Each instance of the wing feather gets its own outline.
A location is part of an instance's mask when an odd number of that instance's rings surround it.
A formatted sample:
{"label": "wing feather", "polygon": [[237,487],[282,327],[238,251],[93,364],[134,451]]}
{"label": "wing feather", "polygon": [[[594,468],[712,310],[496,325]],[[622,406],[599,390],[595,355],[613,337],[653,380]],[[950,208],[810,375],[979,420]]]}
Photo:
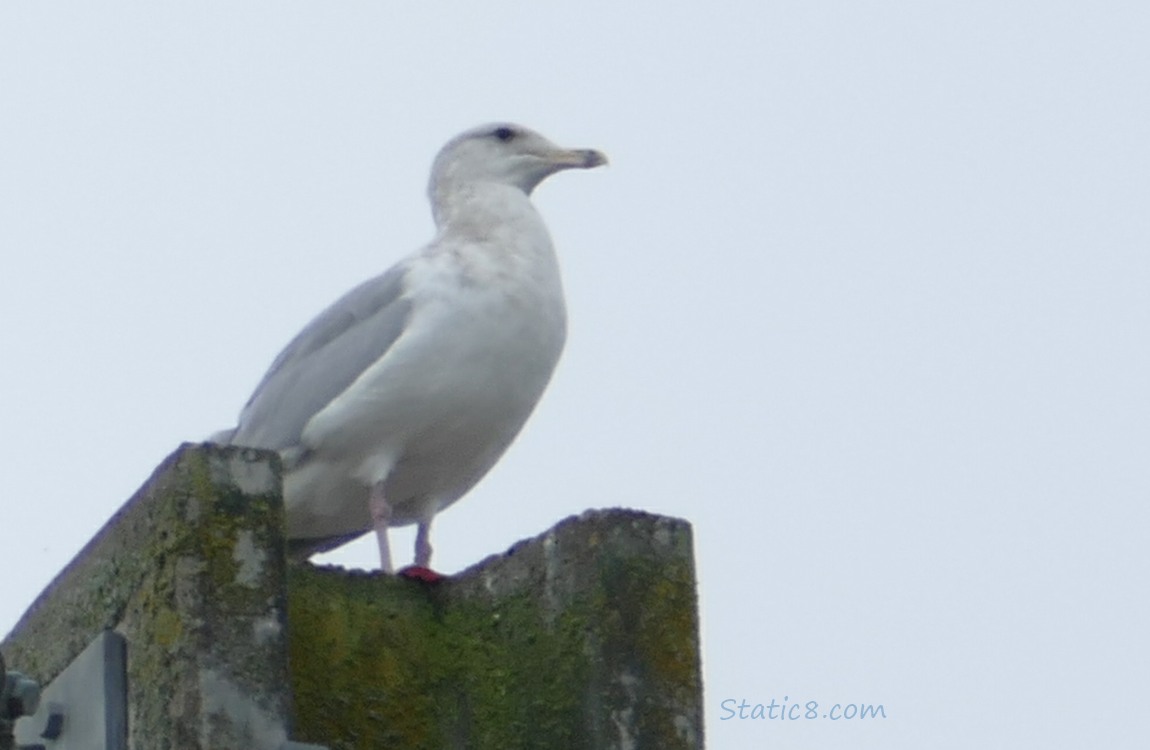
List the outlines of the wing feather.
{"label": "wing feather", "polygon": [[411,312],[411,301],[404,296],[407,264],[402,263],[354,288],[322,312],[293,339],[274,361],[244,408],[239,423],[229,442],[236,445],[282,450],[298,445],[302,431],[311,418],[345,390],[371,365],[385,355],[404,330]]}

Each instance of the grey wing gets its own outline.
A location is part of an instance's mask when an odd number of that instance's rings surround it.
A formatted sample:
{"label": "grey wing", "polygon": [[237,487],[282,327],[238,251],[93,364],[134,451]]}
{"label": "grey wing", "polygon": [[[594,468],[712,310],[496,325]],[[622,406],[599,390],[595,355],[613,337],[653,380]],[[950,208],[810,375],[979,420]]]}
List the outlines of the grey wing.
{"label": "grey wing", "polygon": [[232,444],[280,450],[297,445],[301,434],[308,421],[341,393],[373,363],[381,358],[405,329],[412,303],[403,296],[406,264],[402,262],[385,273],[354,288],[325,310],[298,334],[275,360],[244,408],[237,427],[228,440]]}

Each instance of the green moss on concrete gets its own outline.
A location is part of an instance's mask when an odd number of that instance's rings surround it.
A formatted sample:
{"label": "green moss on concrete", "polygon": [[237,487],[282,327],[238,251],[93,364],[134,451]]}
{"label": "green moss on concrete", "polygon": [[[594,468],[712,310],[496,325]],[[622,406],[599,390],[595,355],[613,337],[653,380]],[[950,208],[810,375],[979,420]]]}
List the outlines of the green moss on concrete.
{"label": "green moss on concrete", "polygon": [[[290,696],[286,687],[286,648],[283,641],[284,597],[282,522],[278,458],[273,454],[207,445],[184,445],[164,462],[133,498],[127,502],[34,603],[5,643],[5,650],[21,654],[21,664],[44,683],[56,676],[103,628],[114,628],[128,638],[130,744],[135,747],[178,747],[227,746],[217,739],[230,730],[225,717],[207,712],[201,677],[208,672],[251,699],[265,725],[286,721]],[[246,747],[265,747],[250,741]]]}
{"label": "green moss on concrete", "polygon": [[587,609],[573,606],[548,623],[543,622],[540,599],[525,593],[496,601],[467,597],[451,606],[441,621],[447,648],[445,663],[452,668],[445,676],[438,719],[446,737],[470,737],[474,747],[486,748],[549,747],[577,748],[584,746],[579,737],[584,697],[580,688],[587,680],[584,642],[589,626]]}
{"label": "green moss on concrete", "polygon": [[296,734],[300,739],[343,750],[369,746],[437,750],[447,747],[498,748],[506,750],[522,747],[583,747],[577,735],[583,694],[575,687],[585,683],[581,642],[588,626],[583,616],[573,613],[559,618],[545,636],[538,631],[539,604],[528,596],[514,597],[495,606],[471,599],[446,604],[434,589],[392,576],[358,574],[300,566],[289,570],[291,647],[290,653],[295,697]]}
{"label": "green moss on concrete", "polygon": [[438,646],[433,605],[415,583],[388,576],[334,575],[305,566],[289,568],[290,660],[294,686],[296,735],[301,740],[327,744],[333,750],[367,747],[440,748],[434,742],[434,693],[431,676],[421,670],[421,665],[439,662],[434,653]]}
{"label": "green moss on concrete", "polygon": [[577,750],[614,746],[604,738],[624,731],[643,747],[682,748],[701,746],[701,696],[693,570],[688,526],[679,521],[672,543],[654,543],[661,518],[617,512],[566,522],[545,537],[517,546],[513,554],[491,560],[433,587],[391,576],[301,565],[289,568],[290,659],[295,702],[295,737],[339,750],[362,748],[510,750],[541,747]]}
{"label": "green moss on concrete", "polygon": [[[129,639],[130,744],[135,747],[280,747],[289,699],[288,646],[294,702],[295,738],[327,745],[333,750],[366,748],[511,750],[542,747],[574,750],[626,746],[676,748],[701,747],[701,697],[690,529],[684,522],[625,511],[586,514],[434,587],[388,576],[301,567],[285,570],[276,458],[229,448],[185,446],[171,457],[46,590],[2,646],[11,663],[47,683],[104,628],[114,627]],[[290,601],[290,639],[282,633]],[[265,727],[259,742],[251,741],[256,724]]]}

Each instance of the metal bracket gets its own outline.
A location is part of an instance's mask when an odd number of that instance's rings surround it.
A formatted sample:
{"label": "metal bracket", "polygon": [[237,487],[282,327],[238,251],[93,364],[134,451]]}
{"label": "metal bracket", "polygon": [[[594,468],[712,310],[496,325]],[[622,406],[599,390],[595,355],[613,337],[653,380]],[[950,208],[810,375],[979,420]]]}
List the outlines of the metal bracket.
{"label": "metal bracket", "polygon": [[9,672],[2,654],[0,654],[0,750],[12,750],[14,741],[13,731],[15,719],[34,713],[37,709],[40,699],[40,685],[16,671]]}
{"label": "metal bracket", "polygon": [[14,727],[18,750],[127,750],[127,699],[126,640],[109,629],[99,636],[44,689],[39,709],[35,714],[19,719]]}
{"label": "metal bracket", "polygon": [[34,681],[15,671],[6,671],[2,657],[0,655],[0,721],[6,721],[11,722],[23,716],[30,715],[36,711],[40,701],[41,693],[40,686]]}
{"label": "metal bracket", "polygon": [[[127,750],[127,701],[126,640],[108,629],[99,636],[41,692],[35,683],[16,673],[0,674],[0,696],[14,708],[16,750]],[[327,746],[288,741],[279,750],[328,750]],[[0,746],[5,746],[0,736]]]}

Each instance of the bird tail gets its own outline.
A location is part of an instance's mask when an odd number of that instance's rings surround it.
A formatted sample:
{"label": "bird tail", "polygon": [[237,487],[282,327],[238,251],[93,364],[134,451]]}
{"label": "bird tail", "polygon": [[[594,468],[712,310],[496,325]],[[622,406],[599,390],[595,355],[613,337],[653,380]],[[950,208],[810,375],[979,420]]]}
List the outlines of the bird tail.
{"label": "bird tail", "polygon": [[289,539],[287,543],[287,554],[290,559],[297,561],[305,561],[311,555],[331,550],[362,536],[367,530],[317,538]]}
{"label": "bird tail", "polygon": [[207,438],[207,442],[215,443],[221,445],[229,445],[231,442],[238,428],[233,427],[228,429],[219,431],[214,433]]}

